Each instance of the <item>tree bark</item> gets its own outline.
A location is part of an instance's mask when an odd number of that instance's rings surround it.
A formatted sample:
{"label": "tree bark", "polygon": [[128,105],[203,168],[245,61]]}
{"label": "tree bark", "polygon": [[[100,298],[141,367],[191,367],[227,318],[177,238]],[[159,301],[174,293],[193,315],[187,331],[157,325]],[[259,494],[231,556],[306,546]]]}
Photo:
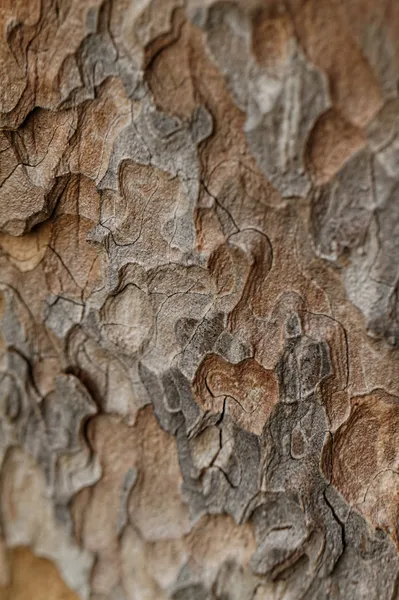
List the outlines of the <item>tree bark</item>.
{"label": "tree bark", "polygon": [[399,3],[391,0],[29,0],[3,3],[1,10],[0,96],[0,600],[301,600],[398,600],[399,490]]}

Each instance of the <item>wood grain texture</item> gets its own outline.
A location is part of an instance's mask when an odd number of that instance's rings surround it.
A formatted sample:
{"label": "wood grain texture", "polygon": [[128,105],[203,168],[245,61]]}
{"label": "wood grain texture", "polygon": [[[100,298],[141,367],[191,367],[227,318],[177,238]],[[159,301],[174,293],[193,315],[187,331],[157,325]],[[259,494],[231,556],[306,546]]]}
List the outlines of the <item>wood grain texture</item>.
{"label": "wood grain texture", "polygon": [[391,0],[239,0],[5,0],[0,13],[0,599],[169,600],[399,600],[399,439],[399,5]]}

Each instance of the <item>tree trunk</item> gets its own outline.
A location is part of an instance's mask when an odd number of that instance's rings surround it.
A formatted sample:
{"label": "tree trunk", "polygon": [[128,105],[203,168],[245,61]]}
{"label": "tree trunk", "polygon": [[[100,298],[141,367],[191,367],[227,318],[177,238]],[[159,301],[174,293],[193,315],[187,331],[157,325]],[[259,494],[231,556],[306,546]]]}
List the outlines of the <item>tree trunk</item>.
{"label": "tree trunk", "polygon": [[399,3],[395,0],[31,0],[2,3],[0,174],[0,600],[325,600],[398,600],[399,490]]}

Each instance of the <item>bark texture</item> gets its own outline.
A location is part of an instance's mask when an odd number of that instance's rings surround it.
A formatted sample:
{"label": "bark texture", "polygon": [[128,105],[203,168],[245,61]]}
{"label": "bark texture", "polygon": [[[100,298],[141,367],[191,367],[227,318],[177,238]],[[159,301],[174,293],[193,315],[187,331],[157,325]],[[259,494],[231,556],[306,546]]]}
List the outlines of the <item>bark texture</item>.
{"label": "bark texture", "polygon": [[3,0],[1,4],[0,79],[0,600],[325,600],[397,600],[399,596],[399,3],[395,0]]}

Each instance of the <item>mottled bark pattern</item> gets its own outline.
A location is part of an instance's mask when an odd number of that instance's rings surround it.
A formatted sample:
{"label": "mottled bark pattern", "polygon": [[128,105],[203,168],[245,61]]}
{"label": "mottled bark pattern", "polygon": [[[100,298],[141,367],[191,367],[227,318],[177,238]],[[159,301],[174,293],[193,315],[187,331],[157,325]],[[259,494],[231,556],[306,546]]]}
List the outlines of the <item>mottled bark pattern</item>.
{"label": "mottled bark pattern", "polygon": [[393,0],[4,0],[1,7],[0,84],[0,599],[105,600],[398,600],[399,592],[399,2]]}

